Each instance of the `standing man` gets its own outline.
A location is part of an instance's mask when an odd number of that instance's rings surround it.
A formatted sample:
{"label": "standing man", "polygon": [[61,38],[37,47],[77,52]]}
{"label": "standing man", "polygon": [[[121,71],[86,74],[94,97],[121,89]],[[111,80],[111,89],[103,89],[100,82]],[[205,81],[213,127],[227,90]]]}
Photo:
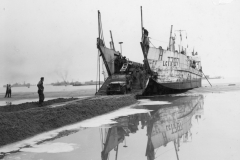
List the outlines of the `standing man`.
{"label": "standing man", "polygon": [[38,87],[39,101],[39,107],[43,105],[42,104],[44,100],[44,94],[43,93],[44,89],[43,85],[44,77],[41,77],[41,78],[37,85]]}
{"label": "standing man", "polygon": [[9,83],[8,88],[8,95],[7,93],[8,99],[10,97],[11,99],[11,85]]}
{"label": "standing man", "polygon": [[6,90],[5,99],[8,95],[8,83],[6,86]]}

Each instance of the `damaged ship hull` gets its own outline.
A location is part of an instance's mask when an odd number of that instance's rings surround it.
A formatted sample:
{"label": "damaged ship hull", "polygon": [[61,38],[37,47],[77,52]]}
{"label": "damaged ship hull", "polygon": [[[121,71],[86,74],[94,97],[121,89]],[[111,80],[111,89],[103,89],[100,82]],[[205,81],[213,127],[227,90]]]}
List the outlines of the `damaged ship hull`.
{"label": "damaged ship hull", "polygon": [[142,93],[143,96],[153,95],[170,94],[177,93],[181,93],[194,88],[201,87],[201,79],[185,81],[183,82],[175,82],[163,83],[159,83],[155,80],[153,78],[149,78],[144,89]]}

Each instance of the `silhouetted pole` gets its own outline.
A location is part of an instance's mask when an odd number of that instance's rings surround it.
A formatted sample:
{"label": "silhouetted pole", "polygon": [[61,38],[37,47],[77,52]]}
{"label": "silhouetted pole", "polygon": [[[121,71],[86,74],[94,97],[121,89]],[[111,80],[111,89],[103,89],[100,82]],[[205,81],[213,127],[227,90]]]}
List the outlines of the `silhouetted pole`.
{"label": "silhouetted pole", "polygon": [[177,160],[179,160],[178,153],[177,152],[176,143],[174,139],[173,144],[174,142],[175,153],[176,151]]}
{"label": "silhouetted pole", "polygon": [[122,147],[127,147],[126,142],[126,135],[124,141],[124,146]]}
{"label": "silhouetted pole", "polygon": [[142,6],[140,7],[141,9],[141,34],[143,38],[143,24],[142,11]]}
{"label": "silhouetted pole", "polygon": [[111,38],[113,50],[115,51],[115,48],[112,35],[111,29],[110,32]]}
{"label": "silhouetted pole", "polygon": [[171,43],[172,31],[173,25],[171,25],[170,35],[169,42],[169,49],[171,52]]}

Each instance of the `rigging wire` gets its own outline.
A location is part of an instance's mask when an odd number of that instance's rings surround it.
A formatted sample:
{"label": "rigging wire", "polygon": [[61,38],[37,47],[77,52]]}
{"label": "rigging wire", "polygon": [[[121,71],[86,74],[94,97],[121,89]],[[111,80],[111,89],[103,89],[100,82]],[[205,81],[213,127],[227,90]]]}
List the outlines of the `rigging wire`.
{"label": "rigging wire", "polygon": [[169,42],[159,40],[149,37],[149,38],[160,42],[167,43]]}
{"label": "rigging wire", "polygon": [[[98,74],[99,68],[99,51],[98,49],[97,60],[97,69],[96,82],[97,82],[98,81],[98,77],[99,73]],[[96,83],[96,92],[97,94],[98,86],[97,88],[98,84]]]}
{"label": "rigging wire", "polygon": [[99,78],[98,76],[99,80],[99,84],[98,82],[99,86],[99,90],[100,88],[100,81],[101,73],[101,69],[100,65],[101,67],[100,55],[99,53],[98,57],[99,65],[99,69],[98,67],[99,71],[99,76],[98,74]]}
{"label": "rigging wire", "polygon": [[150,40],[148,41],[156,48],[152,43]]}

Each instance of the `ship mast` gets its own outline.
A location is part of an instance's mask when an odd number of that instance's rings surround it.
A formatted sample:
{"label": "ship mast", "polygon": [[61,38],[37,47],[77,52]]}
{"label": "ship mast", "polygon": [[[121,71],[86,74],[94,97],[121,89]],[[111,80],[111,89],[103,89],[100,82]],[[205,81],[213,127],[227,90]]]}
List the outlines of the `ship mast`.
{"label": "ship mast", "polygon": [[141,8],[141,33],[143,39],[143,22],[142,9],[142,5]]}
{"label": "ship mast", "polygon": [[[97,60],[98,64],[98,67],[97,65],[98,69],[97,73],[99,77],[98,76],[99,79],[99,83],[98,81],[99,85],[98,83],[100,89],[100,57],[101,53],[100,55],[99,51],[98,49],[98,62]],[[98,23],[99,37],[99,41],[100,43],[101,29],[101,24],[100,26],[101,22],[100,24],[101,19],[101,15],[99,11],[98,12]],[[97,91],[97,81],[96,83],[96,93]]]}
{"label": "ship mast", "polygon": [[144,58],[144,65],[145,65],[147,70],[150,75],[154,74],[151,72],[151,71],[148,61],[147,57],[147,53],[144,51],[146,51],[146,47],[144,43],[144,38],[148,38],[146,37],[144,37],[143,24],[142,8],[142,7],[143,6],[140,7],[141,11],[141,32],[142,38],[140,43],[142,50]]}
{"label": "ship mast", "polygon": [[111,41],[111,43],[114,51],[115,51],[114,42],[113,43],[112,33],[110,29]]}
{"label": "ship mast", "polygon": [[172,31],[173,25],[171,25],[170,35],[169,42],[169,51],[171,51],[171,43],[172,35]]}
{"label": "ship mast", "polygon": [[103,61],[105,65],[108,75],[109,76],[111,76],[111,73],[109,68],[107,64],[107,62],[103,53],[102,52],[100,45],[102,45],[104,48],[105,46],[103,34],[102,28],[101,15],[100,11],[98,11],[98,29],[99,33],[98,37],[97,48],[99,49],[100,53],[99,57],[100,56],[102,56]]}
{"label": "ship mast", "polygon": [[[180,42],[179,51],[181,52],[185,50],[183,50],[182,41],[182,32],[186,30],[175,30],[178,31],[180,34]],[[181,49],[182,47],[182,51]]]}

